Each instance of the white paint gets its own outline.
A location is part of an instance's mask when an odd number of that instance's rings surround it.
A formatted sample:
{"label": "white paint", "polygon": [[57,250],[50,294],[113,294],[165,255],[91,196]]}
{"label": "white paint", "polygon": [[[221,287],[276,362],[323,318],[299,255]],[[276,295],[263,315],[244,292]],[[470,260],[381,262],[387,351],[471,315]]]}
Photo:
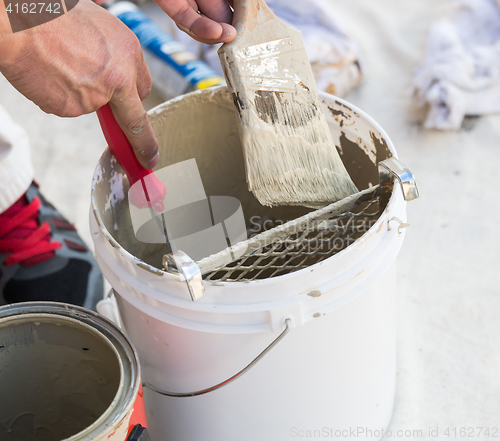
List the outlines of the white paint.
{"label": "white paint", "polygon": [[117,202],[122,201],[125,197],[123,186],[123,175],[115,172],[112,176],[110,180],[110,186],[111,190],[110,197],[110,203],[113,208],[117,203]]}
{"label": "white paint", "polygon": [[[98,262],[104,274],[115,290],[123,326],[139,351],[145,380],[165,390],[176,392],[188,392],[212,386],[232,376],[252,360],[281,332],[285,318],[292,319],[293,329],[264,359],[247,374],[224,388],[195,398],[167,398],[146,390],[146,402],[152,439],[181,441],[204,440],[279,441],[291,439],[291,428],[387,427],[392,414],[395,378],[395,305],[396,285],[394,261],[405,236],[387,228],[387,221],[395,216],[405,221],[406,205],[399,190],[394,192],[387,208],[368,232],[344,251],[310,268],[279,277],[246,283],[205,283],[205,294],[196,302],[191,302],[184,280],[139,261],[138,256],[149,259],[162,249],[148,250],[136,242],[126,223],[119,219],[122,230],[115,233],[109,228],[115,221],[104,209],[106,186],[97,184],[93,187],[91,224]],[[165,103],[150,114],[158,138],[163,166],[195,154],[208,194],[247,194],[237,136],[231,123],[231,99],[222,87],[216,90],[186,95],[182,100]],[[350,127],[341,127],[327,115],[332,136],[340,139],[341,129],[349,140],[372,143],[372,132],[387,141],[388,151],[377,145],[381,155],[396,154],[393,145],[381,128],[367,115],[345,102],[322,94],[324,112],[331,107],[361,121]],[[344,143],[344,154],[367,159],[360,174],[352,173],[361,189],[376,176],[376,167],[360,147],[354,154],[352,144]],[[240,197],[246,220],[254,213],[289,215],[291,208],[270,209],[260,206],[251,196]],[[106,151],[100,162],[105,174],[110,170],[110,155]]]}

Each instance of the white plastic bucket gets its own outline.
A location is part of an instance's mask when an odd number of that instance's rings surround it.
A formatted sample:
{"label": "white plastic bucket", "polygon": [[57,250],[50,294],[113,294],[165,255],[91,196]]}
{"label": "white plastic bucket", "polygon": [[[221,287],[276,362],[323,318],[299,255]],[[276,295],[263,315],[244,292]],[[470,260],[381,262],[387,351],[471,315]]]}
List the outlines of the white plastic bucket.
{"label": "white plastic bucket", "polygon": [[[343,439],[355,436],[361,440],[379,439],[390,422],[394,402],[396,367],[396,284],[395,259],[403,242],[404,231],[392,221],[405,222],[406,206],[401,190],[395,186],[386,208],[376,222],[361,238],[341,252],[311,267],[282,276],[248,282],[204,282],[205,294],[194,303],[182,278],[158,269],[162,248],[146,247],[134,239],[125,195],[128,188],[118,165],[107,150],[97,166],[92,187],[91,229],[99,265],[115,292],[123,327],[139,352],[144,381],[163,391],[186,393],[206,389],[225,381],[247,365],[284,331],[287,318],[292,329],[249,372],[227,385],[202,395],[180,398],[145,390],[146,408],[152,441],[279,441],[312,437]],[[149,113],[161,148],[161,167],[195,157],[208,195],[234,196],[240,200],[247,218],[255,213],[264,216],[271,210],[257,205],[247,189],[232,100],[224,87],[189,94],[161,105]],[[360,189],[378,184],[377,162],[396,155],[391,141],[377,123],[359,109],[331,95],[323,94],[322,101],[330,128],[349,172]],[[299,208],[281,208],[274,211],[288,220],[302,213]]]}

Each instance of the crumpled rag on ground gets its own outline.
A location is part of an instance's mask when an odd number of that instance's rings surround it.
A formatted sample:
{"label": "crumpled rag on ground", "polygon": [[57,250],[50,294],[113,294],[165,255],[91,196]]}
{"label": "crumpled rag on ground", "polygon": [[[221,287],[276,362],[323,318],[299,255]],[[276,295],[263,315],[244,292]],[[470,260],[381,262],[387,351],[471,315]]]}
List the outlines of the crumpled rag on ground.
{"label": "crumpled rag on ground", "polygon": [[421,105],[428,104],[429,108],[424,127],[446,130],[460,129],[465,115],[482,115],[500,111],[500,0],[461,0],[456,7],[432,26],[429,34],[426,59],[416,72],[413,81],[415,95]]}

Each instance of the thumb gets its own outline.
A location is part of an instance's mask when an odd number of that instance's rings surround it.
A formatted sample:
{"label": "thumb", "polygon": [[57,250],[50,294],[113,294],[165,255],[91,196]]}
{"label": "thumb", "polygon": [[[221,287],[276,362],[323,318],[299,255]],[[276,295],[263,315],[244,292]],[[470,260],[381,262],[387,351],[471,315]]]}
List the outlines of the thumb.
{"label": "thumb", "polygon": [[148,169],[152,168],[157,164],[159,159],[158,144],[153,131],[151,124],[137,92],[133,91],[128,96],[113,97],[110,102],[110,105],[116,120],[130,142],[138,160],[143,167]]}

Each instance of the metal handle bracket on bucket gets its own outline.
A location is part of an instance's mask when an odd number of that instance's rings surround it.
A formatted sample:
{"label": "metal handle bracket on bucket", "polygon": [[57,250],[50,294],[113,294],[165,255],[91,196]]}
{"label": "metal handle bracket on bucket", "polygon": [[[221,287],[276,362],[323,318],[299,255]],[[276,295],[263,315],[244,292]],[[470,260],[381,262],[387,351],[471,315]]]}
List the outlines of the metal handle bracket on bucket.
{"label": "metal handle bracket on bucket", "polygon": [[150,383],[146,382],[143,383],[143,387],[147,388],[162,395],[179,398],[192,397],[199,396],[218,389],[231,383],[246,373],[262,359],[276,344],[282,340],[289,331],[291,326],[291,318],[285,318],[285,328],[276,339],[271,342],[267,347],[244,368],[234,375],[226,380],[216,385],[202,390],[186,393],[169,392],[158,388]]}
{"label": "metal handle bracket on bucket", "polygon": [[166,270],[169,265],[172,265],[181,273],[185,280],[192,301],[198,300],[203,294],[205,289],[203,285],[202,277],[200,269],[196,262],[185,253],[183,251],[177,250],[170,254],[163,255],[163,266]]}
{"label": "metal handle bracket on bucket", "polygon": [[399,182],[405,201],[410,201],[419,198],[419,193],[417,185],[413,175],[409,169],[394,157],[390,157],[378,163],[379,175],[379,181],[381,189],[381,203],[383,207],[388,201],[392,193],[392,182],[394,178]]}

